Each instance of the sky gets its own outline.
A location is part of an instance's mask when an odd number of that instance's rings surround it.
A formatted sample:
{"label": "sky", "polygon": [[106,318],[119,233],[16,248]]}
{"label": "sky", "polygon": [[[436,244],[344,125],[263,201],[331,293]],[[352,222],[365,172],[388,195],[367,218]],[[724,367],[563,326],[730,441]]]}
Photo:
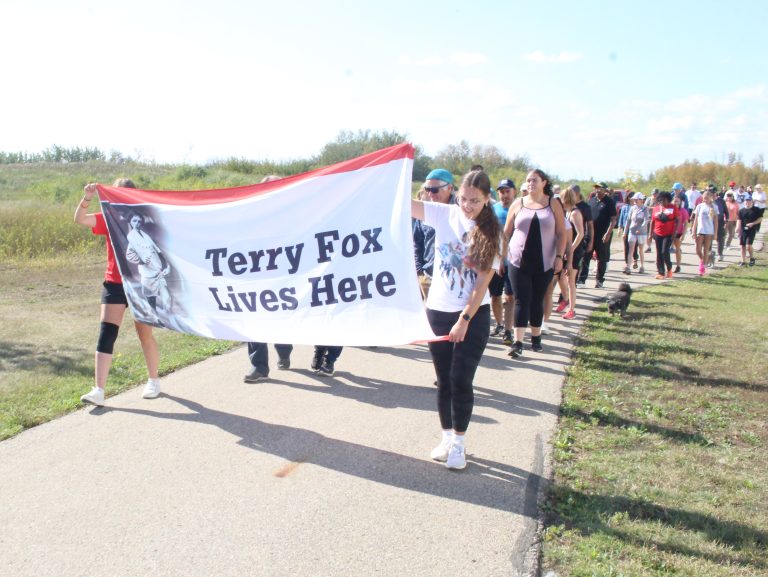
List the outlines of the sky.
{"label": "sky", "polygon": [[724,162],[734,152],[747,164],[768,151],[768,3],[755,0],[691,0],[473,1],[391,0],[387,2],[298,0],[277,2],[218,0],[2,0],[0,7],[0,152],[39,152],[53,145],[114,150],[146,162],[203,164],[229,158],[282,161],[313,156],[343,131],[398,131],[432,157],[450,144],[496,146],[510,157],[527,156],[533,164],[562,178],[618,180],[628,173],[644,174],[689,160]]}

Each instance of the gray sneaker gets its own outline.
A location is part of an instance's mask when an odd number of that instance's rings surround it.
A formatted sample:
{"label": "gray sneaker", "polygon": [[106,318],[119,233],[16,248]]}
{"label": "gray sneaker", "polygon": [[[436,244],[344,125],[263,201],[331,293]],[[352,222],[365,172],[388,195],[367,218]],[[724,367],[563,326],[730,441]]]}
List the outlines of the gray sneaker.
{"label": "gray sneaker", "polygon": [[256,367],[254,367],[245,375],[244,380],[245,383],[253,383],[261,381],[266,379],[267,375],[262,374]]}
{"label": "gray sneaker", "polygon": [[327,376],[332,377],[334,374],[334,362],[325,359],[320,367],[317,371],[318,376]]}

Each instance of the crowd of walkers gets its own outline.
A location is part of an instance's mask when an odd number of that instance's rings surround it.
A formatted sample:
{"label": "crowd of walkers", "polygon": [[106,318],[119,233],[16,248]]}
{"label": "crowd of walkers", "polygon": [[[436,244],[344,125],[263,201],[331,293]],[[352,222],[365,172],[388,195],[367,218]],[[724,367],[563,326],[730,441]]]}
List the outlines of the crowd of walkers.
{"label": "crowd of walkers", "polygon": [[[605,182],[596,182],[586,199],[577,183],[562,189],[541,169],[529,171],[519,193],[512,178],[503,178],[494,190],[482,166],[474,166],[456,189],[453,174],[446,169],[432,169],[411,208],[415,265],[429,323],[435,335],[445,337],[429,344],[436,380],[440,438],[430,457],[454,470],[466,467],[465,438],[474,407],[473,379],[490,337],[501,337],[513,358],[523,357],[525,332],[530,332],[530,347],[533,352],[543,351],[542,334],[547,332],[546,321],[554,312],[567,321],[576,317],[577,290],[585,287],[592,261],[596,261],[595,288],[604,287],[615,230],[624,243],[624,275],[645,274],[645,256],[655,246],[657,279],[668,279],[681,270],[681,244],[688,233],[695,241],[701,276],[737,237],[741,250],[741,267],[755,264],[752,244],[760,225],[767,198],[761,186],[736,188],[735,181],[720,192],[712,183],[701,193],[693,183],[687,192],[679,182],[669,191],[654,189],[648,197],[641,192],[611,189]],[[111,244],[107,242],[108,254],[96,355],[95,386],[81,401],[102,406],[115,341],[127,304]],[[160,393],[157,346],[149,326],[135,323],[150,375],[142,396],[155,399]],[[97,188],[89,183],[76,210],[75,221],[100,235],[109,234],[100,213],[86,212]],[[267,343],[249,343],[248,350],[252,368],[243,380],[253,382],[268,378]],[[320,376],[332,376],[342,347],[316,346],[311,368]],[[278,344],[278,368],[289,370],[292,345]],[[132,187],[131,181],[118,181],[115,186]],[[554,291],[560,292],[555,306]]]}

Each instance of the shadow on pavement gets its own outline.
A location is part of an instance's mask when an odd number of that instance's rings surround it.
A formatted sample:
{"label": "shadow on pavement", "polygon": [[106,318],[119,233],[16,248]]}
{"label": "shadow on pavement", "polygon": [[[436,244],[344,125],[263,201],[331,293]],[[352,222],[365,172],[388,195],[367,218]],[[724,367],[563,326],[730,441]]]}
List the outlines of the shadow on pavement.
{"label": "shadow on pavement", "polygon": [[542,481],[541,476],[507,464],[474,458],[468,453],[468,467],[464,471],[456,472],[445,469],[441,464],[329,437],[304,429],[265,422],[252,418],[211,409],[188,399],[164,394],[163,396],[180,404],[193,412],[185,414],[159,412],[139,409],[107,407],[93,412],[99,414],[115,411],[213,426],[240,438],[239,445],[280,457],[295,463],[308,463],[356,477],[399,488],[537,518],[536,508],[526,504],[526,494],[529,484],[539,486]]}

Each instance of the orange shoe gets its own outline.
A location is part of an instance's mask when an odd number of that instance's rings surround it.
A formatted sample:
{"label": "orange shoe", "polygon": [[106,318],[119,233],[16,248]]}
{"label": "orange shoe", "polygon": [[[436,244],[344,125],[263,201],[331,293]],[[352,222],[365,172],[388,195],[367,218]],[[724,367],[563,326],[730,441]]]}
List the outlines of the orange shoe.
{"label": "orange shoe", "polygon": [[666,274],[666,278],[669,279],[673,278],[673,275],[672,270],[668,270]]}
{"label": "orange shoe", "polygon": [[658,280],[662,280],[666,277],[662,274],[658,274],[654,277]]}

